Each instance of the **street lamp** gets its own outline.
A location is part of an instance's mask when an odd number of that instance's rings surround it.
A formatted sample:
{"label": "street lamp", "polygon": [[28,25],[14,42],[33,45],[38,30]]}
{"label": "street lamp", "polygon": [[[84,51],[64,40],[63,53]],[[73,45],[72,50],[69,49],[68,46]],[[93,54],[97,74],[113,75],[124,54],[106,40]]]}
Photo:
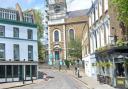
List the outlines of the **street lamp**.
{"label": "street lamp", "polygon": [[110,36],[108,37],[110,37],[110,41],[112,45],[116,45],[117,39],[116,33],[116,29],[113,27],[112,26],[112,30],[114,30],[114,35]]}
{"label": "street lamp", "polygon": [[110,38],[110,43],[111,45],[115,45],[116,44],[115,39],[115,37],[113,36],[109,36]]}

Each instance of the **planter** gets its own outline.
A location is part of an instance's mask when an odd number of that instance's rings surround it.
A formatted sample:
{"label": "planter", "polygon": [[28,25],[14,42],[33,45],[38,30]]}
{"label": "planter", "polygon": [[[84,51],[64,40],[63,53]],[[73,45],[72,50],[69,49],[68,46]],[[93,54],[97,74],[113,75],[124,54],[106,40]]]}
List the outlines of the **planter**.
{"label": "planter", "polygon": [[117,77],[116,80],[116,87],[121,88],[125,88],[125,77]]}
{"label": "planter", "polygon": [[109,85],[111,85],[111,77],[107,76],[105,76],[105,83]]}
{"label": "planter", "polygon": [[100,79],[100,75],[98,73],[97,77],[97,81],[101,80]]}
{"label": "planter", "polygon": [[102,75],[100,75],[99,78],[99,82],[101,83],[105,83],[105,77]]}

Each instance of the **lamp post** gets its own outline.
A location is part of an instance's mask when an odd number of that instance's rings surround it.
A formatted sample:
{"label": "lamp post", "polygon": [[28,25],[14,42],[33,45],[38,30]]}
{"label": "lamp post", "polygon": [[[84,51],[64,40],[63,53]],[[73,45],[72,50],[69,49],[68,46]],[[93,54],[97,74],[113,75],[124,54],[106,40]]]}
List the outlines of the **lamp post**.
{"label": "lamp post", "polygon": [[110,37],[110,39],[112,45],[116,45],[118,35],[117,37],[116,33],[116,29],[113,27],[112,26],[112,30],[114,30],[114,34],[112,36],[108,36]]}
{"label": "lamp post", "polygon": [[77,63],[77,73],[78,79],[80,77],[79,70],[79,62],[80,60],[78,58]]}

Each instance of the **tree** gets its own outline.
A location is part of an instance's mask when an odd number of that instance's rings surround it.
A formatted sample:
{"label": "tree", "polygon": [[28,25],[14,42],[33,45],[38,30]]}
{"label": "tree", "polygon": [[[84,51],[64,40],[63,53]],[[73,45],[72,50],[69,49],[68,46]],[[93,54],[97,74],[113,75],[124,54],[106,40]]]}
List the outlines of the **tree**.
{"label": "tree", "polygon": [[69,47],[68,52],[69,56],[72,56],[70,57],[77,59],[75,60],[83,58],[82,57],[82,49],[81,40],[77,39],[73,40],[72,39],[69,43]]}
{"label": "tree", "polygon": [[126,34],[126,40],[128,37],[127,38],[128,32],[128,0],[112,0],[113,7],[114,6],[115,6],[118,12],[118,20],[121,22],[120,25],[124,34],[125,36]]}
{"label": "tree", "polygon": [[36,23],[38,32],[37,31],[38,36],[37,40],[38,38],[38,52],[39,56],[38,54],[39,60],[39,62],[42,62],[44,60],[45,56],[45,47],[42,43],[41,40],[43,36],[43,30],[44,32],[42,21],[43,18],[42,17],[43,15],[40,10],[34,10],[34,14],[35,22]]}
{"label": "tree", "polygon": [[35,22],[37,26],[38,32],[38,41],[40,41],[40,40],[43,36],[43,31],[44,31],[42,22],[43,18],[42,17],[43,15],[40,10],[34,10],[34,14]]}

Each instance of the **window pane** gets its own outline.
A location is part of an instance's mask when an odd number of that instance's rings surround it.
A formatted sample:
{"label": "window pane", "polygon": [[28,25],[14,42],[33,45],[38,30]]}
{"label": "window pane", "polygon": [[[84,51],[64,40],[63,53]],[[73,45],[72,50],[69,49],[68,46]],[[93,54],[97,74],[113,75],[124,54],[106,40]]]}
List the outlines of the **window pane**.
{"label": "window pane", "polygon": [[5,44],[0,44],[0,60],[4,60],[5,58]]}
{"label": "window pane", "polygon": [[12,66],[11,65],[7,65],[7,78],[12,78]]}
{"label": "window pane", "polygon": [[17,38],[19,38],[19,28],[15,28],[14,26],[13,31],[13,36]]}
{"label": "window pane", "polygon": [[28,60],[33,60],[33,46],[29,45],[28,48]]}
{"label": "window pane", "polygon": [[26,65],[26,77],[30,77],[30,65]]}
{"label": "window pane", "polygon": [[35,77],[36,77],[37,71],[37,66],[36,65],[32,65],[32,76]]}
{"label": "window pane", "polygon": [[5,66],[4,65],[0,65],[0,78],[5,78]]}
{"label": "window pane", "polygon": [[33,39],[33,31],[29,29],[28,32],[28,39]]}
{"label": "window pane", "polygon": [[19,56],[19,45],[18,44],[14,44],[14,60],[19,60],[20,59]]}
{"label": "window pane", "polygon": [[69,31],[70,36],[70,40],[74,40],[74,31],[75,30],[71,29]]}
{"label": "window pane", "polygon": [[5,26],[0,25],[0,36],[5,36]]}
{"label": "window pane", "polygon": [[16,77],[14,78],[18,77],[18,65],[14,65],[13,68],[13,77]]}
{"label": "window pane", "polygon": [[57,31],[55,31],[54,34],[55,41],[58,42],[59,40],[59,32]]}

